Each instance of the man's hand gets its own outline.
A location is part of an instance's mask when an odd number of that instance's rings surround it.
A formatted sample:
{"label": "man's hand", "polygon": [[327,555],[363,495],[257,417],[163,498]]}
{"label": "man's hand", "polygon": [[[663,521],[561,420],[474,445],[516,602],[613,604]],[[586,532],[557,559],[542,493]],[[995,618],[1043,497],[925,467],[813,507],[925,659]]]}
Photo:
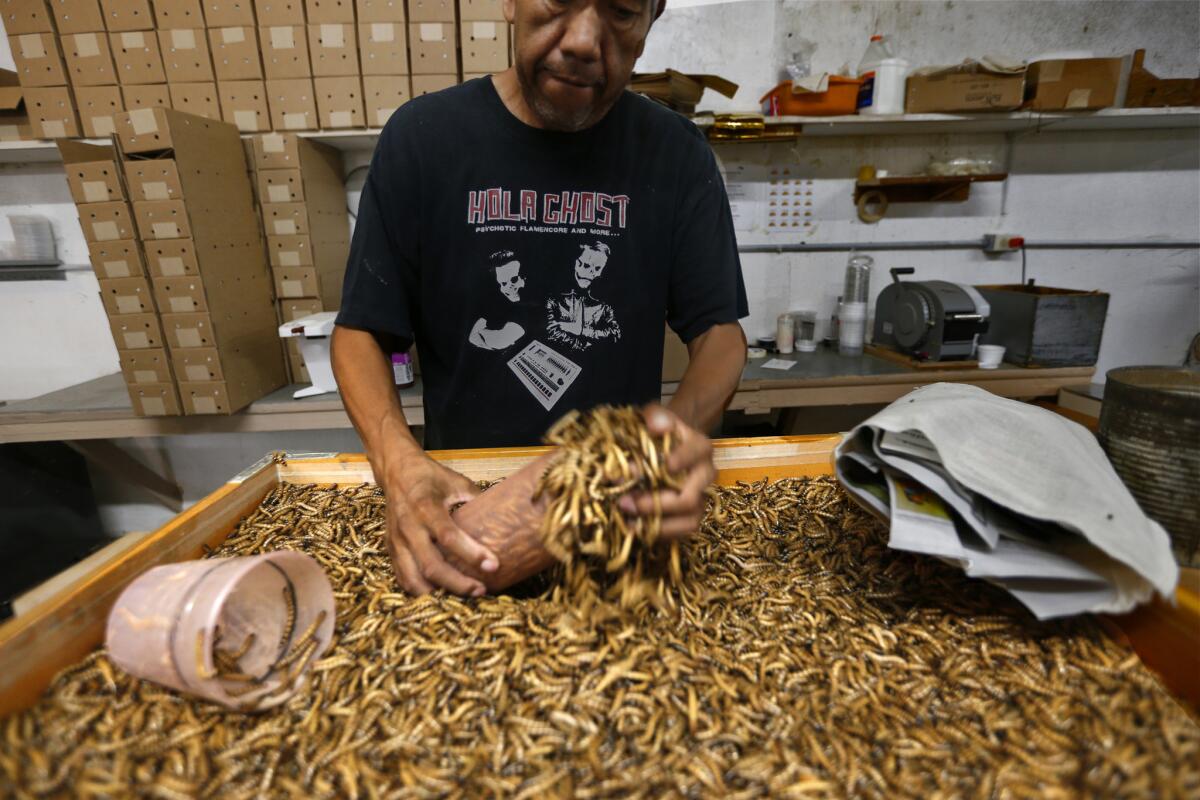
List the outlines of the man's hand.
{"label": "man's hand", "polygon": [[404,589],[411,594],[418,595],[440,588],[462,595],[482,596],[486,587],[478,580],[462,573],[447,562],[447,554],[465,564],[478,565],[482,572],[494,572],[499,566],[497,556],[463,531],[450,516],[450,509],[458,503],[467,501],[479,494],[478,488],[466,477],[437,463],[422,452],[416,451],[396,461],[385,477],[385,492],[387,499],[387,546],[397,576]]}
{"label": "man's hand", "polygon": [[[699,530],[705,507],[705,490],[717,476],[712,457],[712,443],[706,435],[685,423],[675,414],[658,404],[650,404],[643,411],[650,433],[657,435],[671,433],[672,450],[667,460],[667,470],[681,479],[680,490],[665,490],[658,492],[658,503],[662,516],[662,536],[667,540],[683,538],[695,534]],[[628,514],[652,515],[656,505],[654,495],[648,492],[637,492],[623,497],[618,504]]]}

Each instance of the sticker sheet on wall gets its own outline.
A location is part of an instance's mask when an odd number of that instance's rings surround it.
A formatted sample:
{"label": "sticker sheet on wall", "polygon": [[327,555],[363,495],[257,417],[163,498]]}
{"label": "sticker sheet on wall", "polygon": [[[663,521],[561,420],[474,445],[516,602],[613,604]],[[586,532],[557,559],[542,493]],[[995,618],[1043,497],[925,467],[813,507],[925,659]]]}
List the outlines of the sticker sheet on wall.
{"label": "sticker sheet on wall", "polygon": [[806,235],[814,230],[813,179],[798,177],[798,170],[790,167],[774,167],[769,170],[769,180],[767,188],[767,207],[766,228],[768,232],[777,231],[791,231],[800,232]]}

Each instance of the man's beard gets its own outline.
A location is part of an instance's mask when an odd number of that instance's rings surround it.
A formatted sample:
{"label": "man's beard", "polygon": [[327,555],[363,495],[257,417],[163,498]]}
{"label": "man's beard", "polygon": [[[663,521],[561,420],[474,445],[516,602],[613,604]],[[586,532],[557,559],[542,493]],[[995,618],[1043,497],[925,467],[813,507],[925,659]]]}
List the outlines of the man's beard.
{"label": "man's beard", "polygon": [[[574,111],[563,111],[537,92],[534,81],[527,75],[521,65],[517,65],[518,82],[526,103],[535,113],[548,129],[569,132],[575,132],[586,128],[602,115],[605,109],[597,113],[597,107],[594,103]],[[598,87],[597,91],[602,91],[604,87]]]}

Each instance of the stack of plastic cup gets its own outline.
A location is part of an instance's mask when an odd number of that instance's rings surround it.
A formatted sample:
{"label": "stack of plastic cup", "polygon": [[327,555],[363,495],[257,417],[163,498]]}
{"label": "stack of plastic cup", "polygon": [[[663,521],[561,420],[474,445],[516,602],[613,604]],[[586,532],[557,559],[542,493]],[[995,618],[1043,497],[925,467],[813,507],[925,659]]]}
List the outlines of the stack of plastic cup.
{"label": "stack of plastic cup", "polygon": [[852,254],[846,268],[843,298],[839,313],[839,353],[843,355],[861,355],[864,347],[870,277],[873,260],[868,256],[860,254]]}

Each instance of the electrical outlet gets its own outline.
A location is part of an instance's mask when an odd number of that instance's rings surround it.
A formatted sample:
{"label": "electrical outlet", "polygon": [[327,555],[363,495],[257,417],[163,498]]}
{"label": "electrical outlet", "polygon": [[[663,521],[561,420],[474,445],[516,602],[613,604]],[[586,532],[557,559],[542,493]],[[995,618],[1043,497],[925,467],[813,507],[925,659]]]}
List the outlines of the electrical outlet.
{"label": "electrical outlet", "polygon": [[995,254],[1018,251],[1024,246],[1025,242],[1024,237],[1008,234],[984,234],[981,245],[984,253]]}

